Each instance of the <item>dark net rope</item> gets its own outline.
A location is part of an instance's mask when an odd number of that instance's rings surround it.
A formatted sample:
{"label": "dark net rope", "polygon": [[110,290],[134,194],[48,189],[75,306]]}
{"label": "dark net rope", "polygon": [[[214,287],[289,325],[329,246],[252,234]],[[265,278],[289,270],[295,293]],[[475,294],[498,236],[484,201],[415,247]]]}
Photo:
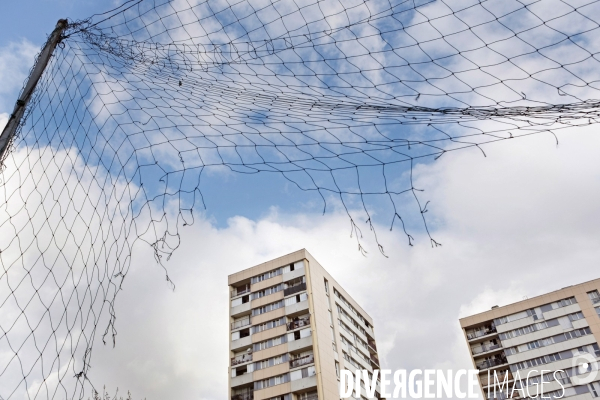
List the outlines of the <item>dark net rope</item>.
{"label": "dark net rope", "polygon": [[348,215],[361,252],[359,218],[366,221],[376,240],[373,218],[386,219],[392,228],[399,223],[412,245],[411,229],[421,229],[436,246],[426,221],[427,203],[413,181],[414,168],[457,150],[473,149],[484,154],[484,144],[597,123],[599,104],[599,6],[597,1],[334,1],[234,1],[148,0],[125,2],[121,7],[69,26],[28,107],[26,119],[5,158],[0,193],[0,398],[85,398],[93,395],[92,348],[97,341],[115,342],[115,299],[128,272],[134,243],[149,243],[160,266],[180,244],[179,228],[194,222],[194,208],[203,207],[202,179],[209,169],[249,174],[274,173],[327,202],[341,205]]}

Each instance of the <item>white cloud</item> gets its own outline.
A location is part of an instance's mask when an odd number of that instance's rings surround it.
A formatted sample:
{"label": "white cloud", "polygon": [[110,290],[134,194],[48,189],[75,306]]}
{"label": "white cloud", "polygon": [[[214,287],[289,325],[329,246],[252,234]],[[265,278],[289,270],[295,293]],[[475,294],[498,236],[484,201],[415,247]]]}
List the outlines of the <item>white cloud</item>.
{"label": "white cloud", "polygon": [[[557,149],[551,136],[511,141],[487,147],[487,159],[476,152],[462,152],[417,170],[417,187],[424,188],[437,229],[433,236],[444,245],[433,249],[425,237],[418,237],[415,247],[408,247],[402,231],[376,226],[389,258],[381,257],[368,233],[364,238],[369,257],[360,256],[350,232],[347,216],[338,210],[326,215],[286,214],[273,209],[270,215],[255,222],[241,217],[230,218],[227,228],[219,229],[201,216],[193,226],[181,228],[183,243],[166,266],[177,288],[172,293],[147,246],[140,241],[135,249],[133,262],[116,303],[117,346],[113,349],[109,338],[107,347],[100,343],[106,320],[100,320],[89,375],[96,386],[132,391],[136,398],[179,398],[220,399],[227,389],[228,303],[226,275],[304,247],[309,250],[374,319],[381,360],[384,368],[466,368],[471,365],[457,318],[484,310],[597,277],[597,263],[600,253],[595,243],[599,233],[597,201],[600,196],[597,150],[600,143],[592,129],[563,135]],[[39,380],[30,379],[31,390],[39,386]],[[58,162],[69,154],[59,152],[55,158]],[[38,165],[49,175],[49,164]],[[32,188],[23,186],[21,194]],[[74,366],[65,376],[77,371]],[[14,217],[11,224],[21,223]]]}
{"label": "white cloud", "polygon": [[[171,292],[147,247],[138,245],[132,266],[117,301],[117,348],[103,347],[97,334],[89,377],[98,385],[131,390],[135,397],[221,399],[227,389],[227,275],[305,246],[374,318],[384,368],[463,368],[471,366],[458,324],[459,317],[564,286],[597,277],[597,251],[599,179],[597,152],[600,143],[593,132],[582,132],[563,134],[557,150],[550,135],[486,146],[487,160],[476,150],[442,157],[437,163],[417,167],[417,187],[426,189],[424,196],[433,202],[429,207],[436,228],[433,236],[444,245],[433,250],[425,238],[419,237],[414,248],[409,247],[398,227],[390,234],[383,225],[376,228],[390,258],[380,257],[365,225],[364,229],[369,255],[366,259],[357,252],[355,241],[348,238],[349,226],[347,215],[336,212],[326,215],[273,213],[257,222],[235,216],[226,228],[218,229],[202,217],[194,226],[182,229],[183,244],[166,267],[178,288]],[[0,103],[0,111],[9,109],[38,48],[24,42],[0,50],[0,94],[6,103]],[[566,273],[576,264],[578,274]],[[29,382],[36,389],[40,382]],[[105,86],[114,90],[119,85]]]}
{"label": "white cloud", "polygon": [[436,218],[444,222],[434,235],[444,246],[432,249],[426,239],[419,238],[414,248],[408,247],[402,233],[377,227],[390,259],[379,256],[373,243],[366,244],[371,253],[365,258],[356,251],[355,242],[350,240],[347,217],[339,212],[326,215],[287,215],[275,212],[257,222],[236,216],[225,229],[217,229],[205,220],[183,230],[183,244],[166,267],[178,288],[172,293],[145,250],[140,249],[117,302],[117,348],[96,346],[91,377],[99,383],[130,390],[136,395],[150,399],[167,397],[213,399],[222,398],[227,389],[227,275],[303,247],[307,248],[374,319],[383,368],[467,368],[471,366],[458,321],[463,316],[598,277],[597,264],[600,252],[595,244],[600,228],[595,224],[600,188],[598,184],[598,163],[593,155],[600,145],[592,131],[564,137],[558,149],[546,138],[512,142],[489,149],[487,160],[476,153],[464,153],[421,169],[419,184],[427,189]]}

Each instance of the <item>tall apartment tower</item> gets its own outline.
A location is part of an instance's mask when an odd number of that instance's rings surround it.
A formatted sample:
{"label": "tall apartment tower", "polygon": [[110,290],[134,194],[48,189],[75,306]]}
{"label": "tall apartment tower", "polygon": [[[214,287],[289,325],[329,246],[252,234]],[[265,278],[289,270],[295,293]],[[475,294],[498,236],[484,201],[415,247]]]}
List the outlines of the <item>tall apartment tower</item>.
{"label": "tall apartment tower", "polygon": [[[461,324],[474,366],[480,371],[479,378],[484,398],[494,398],[494,386],[496,390],[495,398],[504,399],[507,393],[499,394],[499,386],[494,378],[494,371],[498,377],[498,383],[502,384],[508,375],[509,397],[516,380],[520,380],[528,391],[514,392],[512,398],[535,397],[541,389],[542,380],[544,398],[564,396],[570,400],[591,400],[600,396],[600,372],[596,373],[600,356],[600,278],[502,307],[493,306],[491,310],[461,319]],[[583,382],[590,377],[592,382]]]}
{"label": "tall apartment tower", "polygon": [[[229,399],[237,400],[339,400],[339,378],[341,369],[355,370],[364,368],[372,373],[379,365],[372,319],[306,250],[301,250],[230,275],[228,279],[230,291],[230,334]],[[361,393],[354,393],[355,399],[368,398],[365,389],[361,388]]]}

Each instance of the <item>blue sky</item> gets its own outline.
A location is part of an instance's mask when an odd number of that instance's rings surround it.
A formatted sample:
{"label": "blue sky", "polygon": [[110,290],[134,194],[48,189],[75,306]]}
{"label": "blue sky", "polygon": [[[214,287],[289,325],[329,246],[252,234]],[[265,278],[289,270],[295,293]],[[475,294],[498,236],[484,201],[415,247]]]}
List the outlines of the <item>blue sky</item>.
{"label": "blue sky", "polygon": [[[271,207],[278,207],[283,212],[320,212],[324,204],[318,194],[304,192],[294,187],[287,180],[276,174],[259,174],[251,175],[229,174],[227,176],[210,174],[203,177],[203,192],[208,215],[220,227],[226,226],[228,218],[239,215],[253,219],[257,219],[268,214]],[[83,19],[97,13],[106,11],[114,7],[114,3],[85,0],[25,0],[6,4],[0,16],[0,48],[25,40],[37,47],[41,47],[48,34],[52,31],[58,19],[67,17],[73,20]],[[16,88],[2,97],[1,104],[8,106],[17,97],[21,82]],[[9,113],[8,108],[0,111]]]}
{"label": "blue sky", "polygon": [[41,45],[49,33],[53,30],[56,23],[60,18],[82,19],[86,18],[97,12],[103,12],[112,2],[102,2],[87,0],[24,0],[22,1],[5,3],[0,18],[0,45],[5,47],[8,43],[25,39],[33,43]]}

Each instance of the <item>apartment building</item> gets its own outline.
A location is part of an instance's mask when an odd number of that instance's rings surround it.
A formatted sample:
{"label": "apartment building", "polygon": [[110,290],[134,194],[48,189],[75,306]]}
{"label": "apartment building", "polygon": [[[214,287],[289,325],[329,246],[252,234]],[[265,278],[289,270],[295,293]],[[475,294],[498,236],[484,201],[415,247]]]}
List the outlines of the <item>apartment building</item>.
{"label": "apartment building", "polygon": [[[479,380],[484,398],[496,398],[501,400],[507,397],[505,392],[500,394],[500,386],[507,381],[509,388],[509,398],[514,385],[528,390],[519,392],[515,391],[511,398],[535,398],[541,390],[542,384],[544,398],[564,396],[570,400],[591,400],[600,396],[600,373],[596,373],[600,356],[600,278],[502,307],[493,306],[491,310],[461,319],[461,324],[474,366],[480,371]],[[591,382],[582,383],[583,378],[594,377]],[[494,371],[499,378],[497,383],[494,377]]]}
{"label": "apartment building", "polygon": [[[234,400],[339,400],[339,379],[341,368],[353,371],[367,369],[371,375],[374,369],[380,369],[372,319],[307,251],[303,249],[228,276],[230,292],[230,334],[229,399]],[[361,393],[353,392],[354,398],[360,400],[369,398],[362,383]],[[378,383],[375,395],[379,399],[380,387]]]}

